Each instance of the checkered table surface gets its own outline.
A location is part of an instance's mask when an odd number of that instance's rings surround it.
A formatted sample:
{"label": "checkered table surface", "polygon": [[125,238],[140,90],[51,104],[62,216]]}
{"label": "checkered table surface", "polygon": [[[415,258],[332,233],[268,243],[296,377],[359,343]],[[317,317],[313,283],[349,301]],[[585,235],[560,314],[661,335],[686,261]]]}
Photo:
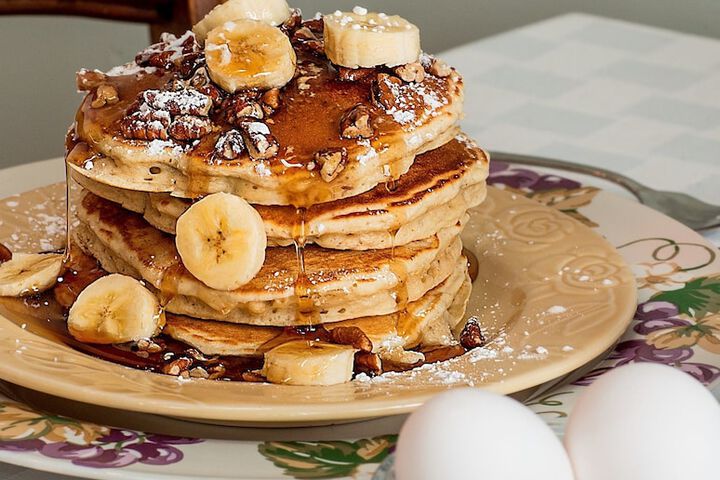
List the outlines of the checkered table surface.
{"label": "checkered table surface", "polygon": [[[604,167],[630,176],[654,188],[686,192],[708,202],[720,204],[720,41],[582,14],[568,14],[459,47],[441,56],[458,68],[466,82],[466,116],[463,129],[487,149],[544,156]],[[0,463],[0,478],[16,480],[59,480],[67,478]],[[705,234],[720,245],[720,231]]]}

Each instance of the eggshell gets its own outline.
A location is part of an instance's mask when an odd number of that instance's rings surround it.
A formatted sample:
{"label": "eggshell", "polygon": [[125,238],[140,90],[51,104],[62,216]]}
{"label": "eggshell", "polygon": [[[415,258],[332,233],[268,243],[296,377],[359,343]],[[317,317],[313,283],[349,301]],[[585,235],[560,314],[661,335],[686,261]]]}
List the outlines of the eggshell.
{"label": "eggshell", "polygon": [[410,416],[401,429],[396,452],[395,471],[397,480],[469,480],[473,479],[494,480],[572,480],[571,466],[561,443],[549,427],[532,411],[513,399],[478,389],[457,389],[434,397]]}
{"label": "eggshell", "polygon": [[720,452],[720,406],[707,389],[688,374],[668,366],[646,363],[637,363],[612,370],[603,375],[584,391],[578,399],[569,418],[564,441],[575,471],[576,480],[717,480],[720,476],[720,464],[717,459]]}

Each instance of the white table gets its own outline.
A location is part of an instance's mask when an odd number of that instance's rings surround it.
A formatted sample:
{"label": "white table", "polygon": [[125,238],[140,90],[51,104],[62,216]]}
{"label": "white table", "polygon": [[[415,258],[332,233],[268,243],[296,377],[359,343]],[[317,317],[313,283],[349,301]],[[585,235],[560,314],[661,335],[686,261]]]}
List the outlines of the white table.
{"label": "white table", "polygon": [[[466,81],[466,118],[463,123],[465,130],[487,149],[546,156],[608,168],[628,175],[654,188],[683,191],[708,202],[720,204],[720,41],[587,15],[569,14],[456,48],[442,57],[459,68]],[[50,160],[0,171],[0,197],[64,179],[62,161]],[[0,478],[7,480],[60,480],[69,478],[0,463]],[[720,231],[705,235],[720,246]]]}

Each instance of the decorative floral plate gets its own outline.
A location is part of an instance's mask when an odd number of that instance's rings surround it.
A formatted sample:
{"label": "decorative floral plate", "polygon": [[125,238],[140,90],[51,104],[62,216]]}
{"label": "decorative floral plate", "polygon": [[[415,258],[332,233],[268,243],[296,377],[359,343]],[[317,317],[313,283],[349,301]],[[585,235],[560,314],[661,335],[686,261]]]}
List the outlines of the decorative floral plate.
{"label": "decorative floral plate", "polygon": [[[255,429],[207,426],[176,420],[73,403],[16,388],[9,389],[25,403],[0,399],[0,460],[46,470],[92,478],[153,478],[202,479],[219,478],[271,479],[292,478],[369,478],[391,451],[402,418],[391,417],[349,425],[303,429]],[[620,197],[558,177],[495,164],[489,181],[516,194],[532,197],[582,221],[606,237],[635,269],[641,303],[629,328],[608,358],[569,386],[540,388],[525,401],[561,435],[566,415],[579,391],[605,370],[628,362],[651,361],[674,365],[714,388],[720,375],[720,263],[717,250],[692,231],[658,213]],[[556,222],[545,219],[534,222],[526,233],[546,237],[554,235]],[[510,352],[502,349],[482,353],[489,368],[496,368]],[[544,348],[524,352],[539,363],[547,345],[537,345]],[[18,209],[17,198],[0,202],[3,208]],[[54,230],[44,222],[36,224],[35,228]],[[19,235],[12,240],[20,247],[25,240]],[[578,283],[584,274],[570,269]],[[42,409],[69,415],[63,416],[41,413]],[[607,275],[593,266],[593,276]],[[123,428],[104,426],[109,420]],[[143,434],[150,430],[164,435]]]}

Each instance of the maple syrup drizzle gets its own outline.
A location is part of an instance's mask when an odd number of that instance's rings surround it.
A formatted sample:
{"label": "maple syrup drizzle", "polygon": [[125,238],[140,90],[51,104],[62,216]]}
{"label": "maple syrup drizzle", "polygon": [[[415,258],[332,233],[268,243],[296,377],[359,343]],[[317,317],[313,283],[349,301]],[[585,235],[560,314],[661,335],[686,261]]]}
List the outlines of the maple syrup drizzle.
{"label": "maple syrup drizzle", "polygon": [[306,325],[313,325],[319,323],[319,312],[315,305],[312,297],[313,293],[313,286],[307,275],[305,263],[306,229],[306,219],[307,209],[299,206],[296,210],[296,216],[293,228],[293,242],[296,254],[298,274],[295,281],[294,288],[297,304],[296,317],[299,323]]}

